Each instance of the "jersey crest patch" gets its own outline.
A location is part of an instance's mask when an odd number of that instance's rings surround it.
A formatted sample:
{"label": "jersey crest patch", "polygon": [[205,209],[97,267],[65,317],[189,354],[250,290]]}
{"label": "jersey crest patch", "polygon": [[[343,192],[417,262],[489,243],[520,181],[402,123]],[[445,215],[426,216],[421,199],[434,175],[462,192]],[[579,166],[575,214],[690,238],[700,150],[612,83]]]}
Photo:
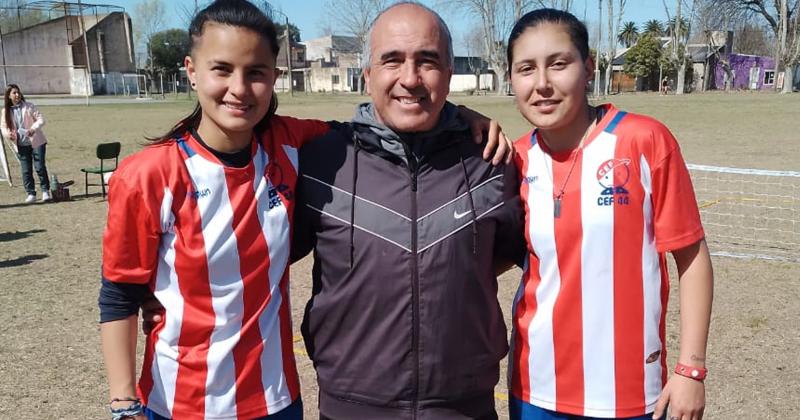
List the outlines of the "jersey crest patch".
{"label": "jersey crest patch", "polygon": [[629,202],[628,191],[625,187],[629,181],[630,175],[630,164],[631,160],[626,158],[618,159],[608,159],[600,165],[597,171],[596,175],[598,182],[603,189],[597,201],[598,206],[608,206],[613,205],[615,201],[620,205],[627,205]]}

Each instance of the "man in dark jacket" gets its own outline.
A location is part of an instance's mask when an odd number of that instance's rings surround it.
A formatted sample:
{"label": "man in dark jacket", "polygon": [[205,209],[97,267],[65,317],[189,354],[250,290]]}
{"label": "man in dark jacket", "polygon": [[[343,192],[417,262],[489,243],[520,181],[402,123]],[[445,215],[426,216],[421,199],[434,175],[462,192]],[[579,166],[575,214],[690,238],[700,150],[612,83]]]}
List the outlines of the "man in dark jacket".
{"label": "man in dark jacket", "polygon": [[508,350],[506,330],[497,296],[496,268],[520,260],[524,254],[523,217],[517,191],[518,181],[513,165],[492,166],[481,158],[481,146],[474,143],[455,106],[446,102],[452,70],[452,44],[448,29],[439,16],[422,5],[403,3],[387,8],[373,23],[365,77],[372,102],[360,105],[351,123],[335,127],[320,141],[314,141],[301,150],[302,167],[298,183],[293,258],[298,259],[314,249],[313,296],[307,305],[302,331],[318,375],[321,419],[495,419],[494,388],[499,378],[499,363]]}

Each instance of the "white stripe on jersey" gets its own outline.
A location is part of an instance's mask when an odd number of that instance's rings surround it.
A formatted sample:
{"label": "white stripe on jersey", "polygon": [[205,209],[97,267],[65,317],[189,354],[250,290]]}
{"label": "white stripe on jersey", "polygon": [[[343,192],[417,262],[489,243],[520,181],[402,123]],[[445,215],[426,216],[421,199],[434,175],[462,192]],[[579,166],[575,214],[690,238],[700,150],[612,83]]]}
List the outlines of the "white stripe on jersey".
{"label": "white stripe on jersey", "polygon": [[[647,360],[651,354],[662,349],[662,345],[659,328],[662,310],[661,303],[661,279],[659,255],[656,249],[653,228],[652,187],[651,168],[643,154],[640,159],[640,181],[644,191],[643,208],[644,224],[642,258],[642,267],[644,314],[644,355],[643,360]],[[651,363],[645,363],[644,370],[645,400],[647,407],[647,412],[653,411],[662,388],[662,382],[661,378],[662,370],[661,359],[666,356],[662,353],[659,359]]]}
{"label": "white stripe on jersey", "polygon": [[[260,358],[262,381],[268,412],[271,414],[290,405],[292,401],[283,369],[283,359],[280,332],[279,310],[284,298],[279,287],[289,259],[289,247],[280,245],[290,243],[290,227],[286,207],[282,205],[269,208],[270,199],[269,190],[274,187],[271,182],[265,175],[265,169],[270,158],[264,153],[259,153],[254,161],[256,180],[254,184],[257,201],[259,222],[268,248],[270,263],[268,272],[270,297],[267,305],[259,316],[259,327],[264,345]],[[295,151],[297,157],[296,149],[288,148]]]}
{"label": "white stripe on jersey", "polygon": [[[175,268],[175,244],[177,236],[173,229],[175,217],[171,210],[173,197],[169,189],[165,188],[161,209],[162,238],[159,253],[159,263],[157,268],[154,294],[161,305],[171,310],[165,312],[164,327],[159,333],[155,346],[151,370],[153,381],[153,386],[147,399],[148,407],[159,413],[164,413],[171,417],[173,410],[178,368],[178,344],[182,322],[184,301],[179,289],[178,277]],[[167,378],[171,382],[164,382]]]}
{"label": "white stripe on jersey", "polygon": [[299,171],[299,164],[298,149],[285,144],[284,143],[283,149],[294,168],[296,173],[300,172]]}
{"label": "white stripe on jersey", "polygon": [[186,160],[186,165],[197,192],[210,190],[210,194],[197,200],[197,207],[200,217],[208,265],[208,276],[215,281],[209,283],[212,307],[215,313],[215,326],[211,334],[207,358],[207,369],[205,407],[207,417],[219,417],[230,414],[231,407],[236,407],[236,372],[233,354],[233,350],[240,338],[240,330],[244,313],[243,294],[243,285],[236,238],[232,227],[233,211],[228,192],[224,167],[208,161],[198,153]]}
{"label": "white stripe on jersey", "polygon": [[[606,160],[614,159],[617,136],[602,131],[584,150],[582,159],[581,182],[581,212],[582,230],[581,253],[581,280],[584,386],[584,407],[607,407],[609,403],[615,401],[614,283],[614,205],[598,205],[598,192],[603,191],[597,180],[597,170]],[[595,417],[608,417],[608,410],[596,411],[585,409],[584,416]]]}
{"label": "white stripe on jersey", "polygon": [[553,310],[560,288],[560,275],[556,250],[553,214],[554,207],[553,198],[553,173],[547,168],[552,168],[552,158],[543,152],[537,142],[528,152],[529,163],[527,177],[529,181],[529,194],[527,198],[530,212],[529,234],[532,244],[540,259],[539,275],[542,280],[536,291],[537,308],[528,330],[528,341],[531,345],[529,353],[529,371],[537,373],[530,376],[531,399],[536,401],[540,407],[555,411],[556,391],[556,380],[553,333]]}

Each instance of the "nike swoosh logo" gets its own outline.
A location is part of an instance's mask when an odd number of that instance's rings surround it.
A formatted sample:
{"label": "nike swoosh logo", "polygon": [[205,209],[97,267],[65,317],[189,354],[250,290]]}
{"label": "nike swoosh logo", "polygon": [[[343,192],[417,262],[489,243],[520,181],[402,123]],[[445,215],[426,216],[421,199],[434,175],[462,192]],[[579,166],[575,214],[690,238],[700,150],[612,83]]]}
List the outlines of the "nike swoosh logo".
{"label": "nike swoosh logo", "polygon": [[462,213],[460,213],[456,210],[455,209],[453,215],[455,219],[460,219],[469,214],[470,214],[470,211],[466,211]]}

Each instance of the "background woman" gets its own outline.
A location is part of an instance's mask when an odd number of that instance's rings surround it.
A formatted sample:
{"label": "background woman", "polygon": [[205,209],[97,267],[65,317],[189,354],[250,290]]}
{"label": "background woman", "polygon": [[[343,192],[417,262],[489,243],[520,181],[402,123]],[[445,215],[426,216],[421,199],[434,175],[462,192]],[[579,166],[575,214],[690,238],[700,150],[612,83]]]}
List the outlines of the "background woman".
{"label": "background woman", "polygon": [[47,140],[41,127],[46,123],[39,110],[33,103],[26,101],[19,87],[15,84],[9,84],[6,88],[4,96],[4,108],[0,118],[0,128],[5,139],[11,144],[12,148],[17,154],[21,168],[23,183],[26,193],[25,203],[30,203],[36,200],[36,193],[33,175],[34,169],[38,176],[42,192],[41,201],[47,201],[51,200],[49,177],[45,162]]}

